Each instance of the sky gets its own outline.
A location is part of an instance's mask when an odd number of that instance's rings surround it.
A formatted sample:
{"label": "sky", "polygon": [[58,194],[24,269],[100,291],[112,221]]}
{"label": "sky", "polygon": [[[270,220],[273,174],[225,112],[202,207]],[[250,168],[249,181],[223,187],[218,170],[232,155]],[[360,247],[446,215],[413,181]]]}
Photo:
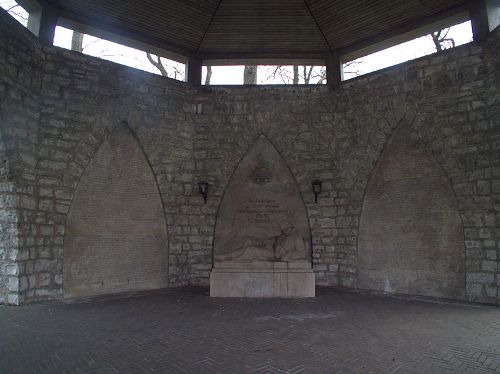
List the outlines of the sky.
{"label": "sky", "polygon": [[[344,79],[348,79],[433,53],[436,51],[434,44],[430,36],[426,36],[365,56],[357,60],[355,66],[344,66]],[[160,74],[159,70],[149,62],[145,52],[91,36],[85,34],[83,42],[83,53],[140,69],[156,74]],[[243,72],[244,66],[213,66],[211,84],[228,84],[239,85],[243,84]],[[281,74],[272,75],[276,71],[276,66],[259,66],[258,73],[258,84],[278,84],[291,83],[292,66],[280,70]],[[472,30],[470,21],[449,28],[448,38],[453,38],[456,46],[464,44],[472,41]],[[168,72],[169,77],[181,80],[185,79],[185,65],[165,58],[160,58]],[[72,30],[57,26],[53,45],[60,47],[70,49],[71,43]],[[10,10],[13,16],[26,26],[28,14],[19,6]],[[0,0],[0,6],[8,10],[17,4],[14,0]],[[320,66],[313,69],[313,76],[320,73]],[[203,82],[204,82],[207,68],[203,67]],[[310,83],[317,83],[319,78],[313,78]],[[302,79],[299,83],[303,83]]]}

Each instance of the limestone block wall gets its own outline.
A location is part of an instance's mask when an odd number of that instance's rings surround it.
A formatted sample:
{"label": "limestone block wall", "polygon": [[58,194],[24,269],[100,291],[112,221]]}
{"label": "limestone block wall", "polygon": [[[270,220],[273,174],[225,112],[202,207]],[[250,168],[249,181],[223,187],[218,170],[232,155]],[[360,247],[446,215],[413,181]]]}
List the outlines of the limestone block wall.
{"label": "limestone block wall", "polygon": [[[152,170],[158,187],[169,232],[167,247],[169,268],[165,273],[169,286],[188,285],[190,276],[186,268],[189,250],[188,237],[193,233],[187,223],[190,216],[189,208],[193,186],[192,136],[191,115],[196,109],[191,103],[193,89],[182,83],[54,47],[41,48],[36,38],[4,12],[0,12],[1,89],[2,121],[0,125],[9,159],[9,181],[15,190],[16,208],[14,218],[17,222],[11,243],[2,241],[2,246],[12,246],[11,254],[3,251],[17,268],[8,267],[8,272],[15,275],[8,282],[12,304],[63,297],[63,268],[65,229],[68,213],[81,177],[103,142],[114,129],[125,121],[134,134]],[[2,266],[0,287],[3,303],[6,299],[4,270],[7,266]]]}
{"label": "limestone block wall", "polygon": [[[0,154],[8,166],[0,169],[0,224],[2,228],[0,251],[0,302],[18,303],[63,297],[66,226],[77,188],[104,141],[125,120],[150,166],[158,187],[168,231],[168,286],[207,285],[212,264],[213,233],[221,200],[230,178],[245,153],[260,135],[265,135],[286,161],[304,200],[311,229],[314,268],[318,285],[359,288],[359,231],[367,187],[385,146],[395,131],[403,122],[418,135],[450,184],[463,227],[465,258],[465,299],[476,302],[499,303],[500,215],[500,134],[499,113],[500,63],[499,59],[500,31],[496,30],[484,44],[472,44],[397,66],[344,83],[340,90],[333,92],[327,87],[204,87],[199,88],[54,47],[40,47],[34,37],[0,11],[0,127],[2,140]],[[198,193],[196,183],[203,180],[210,182],[207,206]],[[310,183],[314,179],[323,180],[323,191],[315,205]]]}
{"label": "limestone block wall", "polygon": [[[60,266],[64,257],[65,227],[78,184],[102,143],[122,121],[126,122],[134,134],[154,174],[163,203],[163,208],[169,231],[167,248],[181,247],[184,242],[183,232],[179,227],[185,219],[184,207],[188,206],[192,188],[192,170],[190,110],[185,98],[191,91],[181,83],[169,80],[84,56],[77,53],[48,47],[45,51],[45,61],[43,75],[41,111],[38,140],[40,147],[37,157],[38,192],[35,197],[46,212],[39,221],[40,226],[47,228],[43,259],[35,271],[51,274],[51,278],[42,284],[35,283],[26,290],[26,298],[53,297],[63,297],[63,270]],[[187,247],[178,252],[169,252],[170,286],[188,284],[186,277],[176,265],[186,263]]]}
{"label": "limestone block wall", "polygon": [[0,186],[0,303],[5,302],[15,304],[19,303],[19,290],[25,286],[18,276],[25,271],[24,263],[37,255],[34,248],[37,234],[34,223],[36,219],[34,212],[37,208],[32,196],[35,192],[37,139],[36,135],[40,116],[39,96],[41,81],[42,52],[39,46],[28,30],[20,27],[16,21],[2,11],[0,25]]}
{"label": "limestone block wall", "polygon": [[17,249],[17,216],[16,212],[17,204],[17,199],[15,193],[14,185],[9,174],[9,160],[6,153],[5,143],[0,139],[0,304],[9,302],[16,303],[16,298],[18,290],[17,278],[18,270],[16,261]]}
{"label": "limestone block wall", "polygon": [[[367,186],[384,146],[397,127],[403,122],[417,133],[450,182],[463,226],[465,263],[461,265],[451,258],[457,269],[465,265],[466,273],[461,293],[470,301],[499,303],[499,191],[499,121],[498,78],[499,74],[498,49],[500,30],[496,31],[484,45],[472,44],[380,71],[345,83],[339,92],[331,92],[325,87],[203,87],[197,97],[199,112],[195,117],[194,149],[195,179],[209,180],[211,188],[202,241],[208,250],[212,242],[213,225],[218,207],[230,177],[245,152],[259,134],[264,134],[285,158],[297,181],[307,207],[312,234],[314,266],[317,284],[354,288],[358,288],[358,245],[360,220]],[[323,189],[318,204],[314,203],[311,182],[314,178],[323,180]]]}

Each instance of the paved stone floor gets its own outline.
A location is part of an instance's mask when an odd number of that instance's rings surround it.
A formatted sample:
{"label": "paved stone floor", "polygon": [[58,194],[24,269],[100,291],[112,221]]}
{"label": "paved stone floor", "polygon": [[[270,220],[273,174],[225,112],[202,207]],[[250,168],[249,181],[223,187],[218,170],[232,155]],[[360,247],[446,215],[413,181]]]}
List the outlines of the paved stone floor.
{"label": "paved stone floor", "polygon": [[463,373],[500,373],[500,308],[427,302],[374,295],[343,292],[332,289],[319,289],[316,299],[209,299],[206,289],[188,288],[162,291],[125,297],[111,297],[87,301],[44,304],[19,307],[0,307],[0,373],[239,373],[254,372],[277,373]]}

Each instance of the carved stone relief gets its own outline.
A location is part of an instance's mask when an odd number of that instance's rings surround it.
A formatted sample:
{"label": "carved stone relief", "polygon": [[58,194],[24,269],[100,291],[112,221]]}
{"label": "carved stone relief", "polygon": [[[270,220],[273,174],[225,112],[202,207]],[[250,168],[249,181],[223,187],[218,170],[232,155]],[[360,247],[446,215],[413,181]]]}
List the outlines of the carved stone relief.
{"label": "carved stone relief", "polygon": [[216,262],[236,260],[237,261],[310,261],[310,233],[306,211],[295,181],[283,159],[271,143],[264,137],[260,137],[255,144],[246,154],[236,170],[225,193],[218,215],[214,243],[214,258]]}

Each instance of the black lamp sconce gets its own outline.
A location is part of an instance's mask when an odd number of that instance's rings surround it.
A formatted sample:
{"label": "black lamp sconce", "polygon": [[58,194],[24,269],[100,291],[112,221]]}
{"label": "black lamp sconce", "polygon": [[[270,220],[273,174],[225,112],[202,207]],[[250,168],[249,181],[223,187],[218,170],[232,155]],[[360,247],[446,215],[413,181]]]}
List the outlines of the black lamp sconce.
{"label": "black lamp sconce", "polygon": [[199,194],[203,196],[204,202],[204,204],[207,204],[207,200],[208,190],[209,183],[207,182],[199,182],[198,184],[198,188]]}
{"label": "black lamp sconce", "polygon": [[315,196],[315,203],[319,202],[318,201],[318,196],[322,191],[322,182],[319,180],[316,180],[312,181],[312,186],[313,192]]}

